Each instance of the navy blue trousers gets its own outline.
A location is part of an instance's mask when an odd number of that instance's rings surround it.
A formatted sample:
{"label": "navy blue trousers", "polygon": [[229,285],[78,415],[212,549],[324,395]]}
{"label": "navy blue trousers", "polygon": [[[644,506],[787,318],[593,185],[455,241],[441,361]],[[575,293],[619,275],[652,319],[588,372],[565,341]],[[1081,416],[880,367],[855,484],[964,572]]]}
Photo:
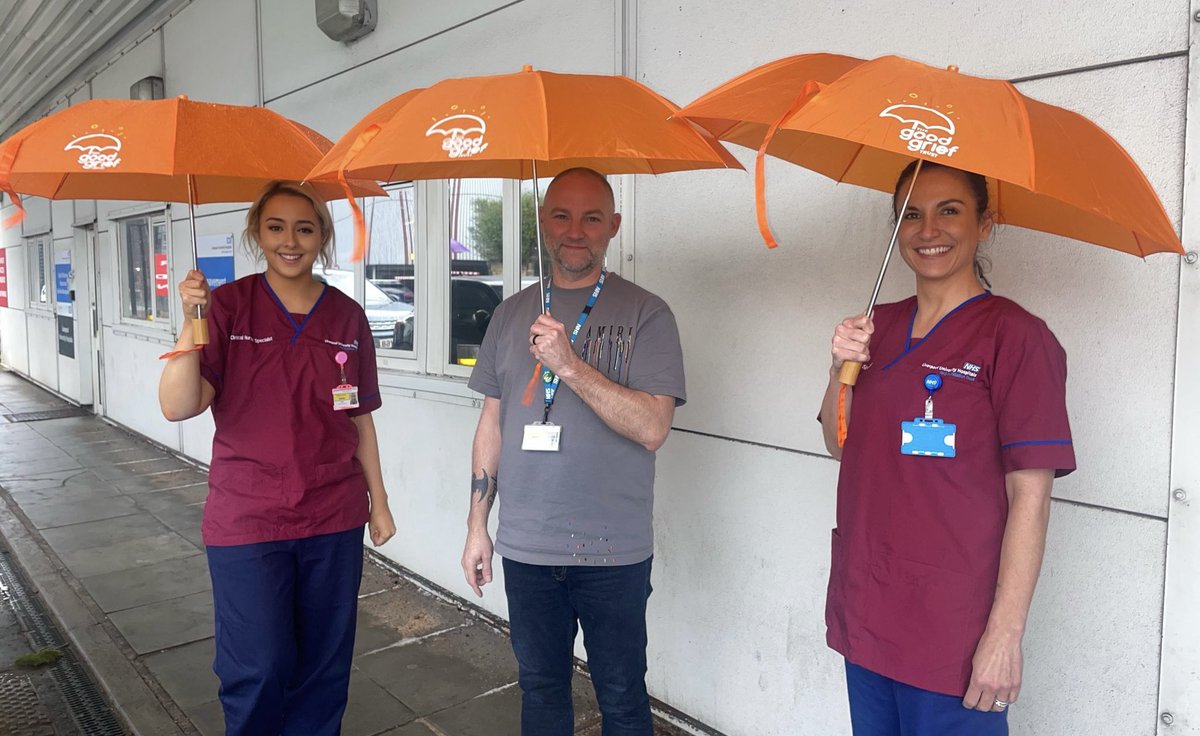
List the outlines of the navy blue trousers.
{"label": "navy blue trousers", "polygon": [[1008,736],[1007,712],[984,712],[965,708],[960,697],[925,690],[905,684],[858,666],[846,660],[846,670],[853,736]]}
{"label": "navy blue trousers", "polygon": [[294,540],[207,548],[214,602],[216,654],[213,668],[221,683],[219,693],[224,712],[227,736],[338,736],[347,700],[362,563],[362,528]]}
{"label": "navy blue trousers", "polygon": [[645,682],[647,659],[646,607],[650,591],[651,560],[624,566],[540,566],[503,559],[505,589],[509,607],[512,644],[519,668],[519,684],[522,691],[521,727],[523,736],[570,736],[575,732],[571,686],[575,637],[582,625],[589,669],[602,717],[601,736],[652,736],[652,717]]}

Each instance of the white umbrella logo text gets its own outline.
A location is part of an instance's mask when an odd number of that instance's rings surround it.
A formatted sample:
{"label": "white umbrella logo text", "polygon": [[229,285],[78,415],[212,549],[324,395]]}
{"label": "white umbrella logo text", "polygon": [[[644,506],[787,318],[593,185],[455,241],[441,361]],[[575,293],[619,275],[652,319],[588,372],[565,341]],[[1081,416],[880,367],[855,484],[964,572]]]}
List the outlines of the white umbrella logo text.
{"label": "white umbrella logo text", "polygon": [[[884,109],[878,116],[892,118],[911,127],[901,129],[898,137],[905,142],[909,151],[932,158],[943,156],[950,157],[960,148],[952,144],[955,130],[954,122],[943,113],[923,106],[911,104],[895,104]],[[939,131],[946,134],[940,136]]]}
{"label": "white umbrella logo text", "polygon": [[120,164],[121,160],[118,156],[122,146],[120,139],[112,135],[100,133],[92,133],[77,138],[68,143],[63,150],[68,151],[76,150],[81,152],[78,162],[83,169],[94,170],[113,168]]}
{"label": "white umbrella logo text", "polygon": [[467,114],[455,114],[435,122],[427,131],[425,135],[429,137],[436,133],[444,136],[441,147],[452,159],[469,157],[480,153],[489,145],[483,141],[486,130],[486,124],[482,118]]}

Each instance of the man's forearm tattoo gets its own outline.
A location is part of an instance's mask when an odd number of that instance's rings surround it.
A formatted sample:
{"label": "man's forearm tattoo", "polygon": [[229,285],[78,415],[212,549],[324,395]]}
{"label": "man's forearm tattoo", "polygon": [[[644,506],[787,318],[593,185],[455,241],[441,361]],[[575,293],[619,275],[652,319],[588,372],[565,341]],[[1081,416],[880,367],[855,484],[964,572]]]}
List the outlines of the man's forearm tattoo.
{"label": "man's forearm tattoo", "polygon": [[484,468],[481,468],[478,476],[472,475],[471,488],[472,496],[478,500],[486,501],[489,507],[493,504],[498,492],[498,485],[496,475],[489,476]]}

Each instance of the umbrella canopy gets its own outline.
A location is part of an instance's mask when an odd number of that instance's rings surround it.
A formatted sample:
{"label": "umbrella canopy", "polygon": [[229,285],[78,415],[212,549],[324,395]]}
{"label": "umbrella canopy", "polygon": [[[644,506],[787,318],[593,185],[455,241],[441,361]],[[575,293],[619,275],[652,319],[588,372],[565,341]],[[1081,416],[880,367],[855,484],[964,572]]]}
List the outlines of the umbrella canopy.
{"label": "umbrella canopy", "polygon": [[710,168],[742,168],[735,158],[706,130],[673,116],[679,108],[646,86],[624,76],[552,73],[527,67],[521,72],[504,75],[451,79],[396,97],[365,116],[308,175],[311,181],[332,181],[342,172],[353,176],[388,181],[421,179],[482,178],[530,179],[536,174],[552,176],[572,167],[584,166],[605,174],[660,173]]}
{"label": "umbrella canopy", "polygon": [[[56,199],[96,199],[189,202],[193,204],[252,201],[265,184],[276,179],[301,180],[331,146],[332,142],[308,128],[264,108],[205,103],[181,97],[154,101],[100,99],[80,103],[33,123],[0,144],[0,188],[13,195],[24,194]],[[345,196],[340,185],[316,183],[317,192],[327,199]],[[373,182],[354,182],[355,191],[363,195],[384,194]]]}
{"label": "umbrella canopy", "polygon": [[[278,179],[301,180],[333,143],[308,128],[264,108],[197,102],[181,97],[154,101],[101,99],[80,103],[33,123],[0,144],[0,190],[10,194],[19,211],[3,224],[10,227],[23,217],[19,193],[55,199],[91,199],[188,202],[190,216],[194,204],[251,201],[268,182]],[[386,194],[373,181],[315,185],[319,194],[327,199],[344,196]],[[194,324],[197,345],[208,343],[206,323],[198,314]],[[193,260],[196,254],[194,217],[190,219]]]}
{"label": "umbrella canopy", "polygon": [[759,149],[757,180],[760,229],[769,245],[775,245],[766,225],[762,156],[769,153],[834,179],[891,193],[900,171],[915,158],[981,174],[989,178],[997,217],[1002,222],[1089,242],[1140,256],[1161,252],[1183,253],[1182,245],[1157,195],[1138,166],[1116,141],[1084,116],[1023,96],[1010,82],[963,75],[953,66],[943,70],[891,55],[869,61],[829,54],[791,56],[753,69],[702,96],[679,112],[725,140]]}

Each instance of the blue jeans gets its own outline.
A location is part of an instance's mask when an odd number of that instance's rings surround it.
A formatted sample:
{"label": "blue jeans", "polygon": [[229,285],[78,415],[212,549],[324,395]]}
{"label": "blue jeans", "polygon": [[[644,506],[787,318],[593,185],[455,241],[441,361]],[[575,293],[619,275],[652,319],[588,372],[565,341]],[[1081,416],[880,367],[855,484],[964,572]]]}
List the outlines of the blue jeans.
{"label": "blue jeans", "polygon": [[856,665],[846,660],[846,671],[853,736],[1008,736],[1007,712],[983,712],[963,707],[961,697],[928,691],[899,682]]}
{"label": "blue jeans", "polygon": [[652,736],[652,719],[646,685],[646,607],[650,592],[651,560],[624,566],[539,566],[503,559],[503,564],[514,652],[519,666],[519,684],[522,690],[521,733],[525,736],[570,736],[575,732],[571,690],[573,647],[577,631],[582,627],[590,672],[602,717],[602,736]]}
{"label": "blue jeans", "polygon": [[214,597],[216,654],[213,670],[218,675],[227,736],[338,736],[347,701],[363,555],[361,527],[349,531],[293,540],[207,548]]}

